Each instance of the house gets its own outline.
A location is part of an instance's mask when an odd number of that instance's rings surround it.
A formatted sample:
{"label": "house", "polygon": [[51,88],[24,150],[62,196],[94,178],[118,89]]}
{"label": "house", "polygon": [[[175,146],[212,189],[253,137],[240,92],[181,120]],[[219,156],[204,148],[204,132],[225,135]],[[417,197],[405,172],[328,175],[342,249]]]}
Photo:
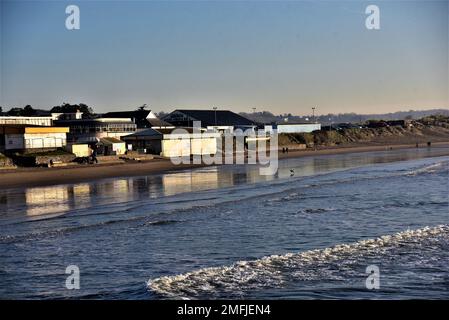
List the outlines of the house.
{"label": "house", "polygon": [[162,119],[178,127],[193,127],[194,120],[201,122],[201,127],[210,130],[217,130],[223,132],[232,132],[237,129],[248,130],[248,129],[253,130],[257,127],[257,123],[231,111],[227,110],[198,110],[176,109]]}
{"label": "house", "polygon": [[65,147],[67,143],[67,139],[66,136],[69,131],[69,127],[60,127],[38,126],[19,124],[4,124],[0,126],[0,151],[12,152],[15,151],[38,151],[53,150],[59,148]]}
{"label": "house", "polygon": [[276,129],[278,134],[285,133],[303,133],[312,132],[317,130],[321,130],[321,124],[317,123],[277,123],[273,124],[268,124],[264,125],[264,129],[266,133],[270,133],[274,131]]}
{"label": "house", "polygon": [[154,129],[150,128],[122,137],[122,138],[128,145],[132,145],[132,149],[146,153],[157,154],[165,157],[213,154],[217,153],[217,140],[220,136],[220,134],[215,132],[209,132],[193,133],[192,128],[183,128],[184,132],[182,133],[176,133],[169,129]]}
{"label": "house", "polygon": [[110,112],[102,115],[102,118],[127,118],[131,119],[131,121],[135,123],[138,129],[144,128],[165,129],[173,129],[174,127],[173,125],[165,121],[161,120],[150,110],[137,110],[133,111],[128,111]]}
{"label": "house", "polygon": [[120,137],[134,133],[137,129],[137,125],[129,118],[98,118],[94,119],[59,120],[54,122],[56,126],[66,127],[70,127],[70,132],[67,137],[67,140],[71,143],[81,143],[96,144],[103,138],[110,137],[120,139]]}

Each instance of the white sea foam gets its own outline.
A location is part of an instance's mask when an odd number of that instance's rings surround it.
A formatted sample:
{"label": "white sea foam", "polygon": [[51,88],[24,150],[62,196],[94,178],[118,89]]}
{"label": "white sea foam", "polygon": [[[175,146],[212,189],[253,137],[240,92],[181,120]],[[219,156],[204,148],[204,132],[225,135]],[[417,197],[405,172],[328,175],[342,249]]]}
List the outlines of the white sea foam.
{"label": "white sea foam", "polygon": [[447,170],[448,161],[444,161],[442,162],[434,163],[434,164],[410,171],[406,174],[412,176],[420,174],[431,173],[439,172],[441,170]]}
{"label": "white sea foam", "polygon": [[384,254],[396,248],[401,248],[423,244],[425,239],[436,240],[449,237],[449,225],[441,225],[434,227],[426,227],[415,230],[409,230],[390,235],[386,235],[375,239],[368,239],[349,244],[340,244],[329,248],[312,250],[298,253],[289,253],[282,255],[274,255],[251,261],[240,261],[230,266],[225,266],[205,268],[179,275],[167,276],[148,280],[148,288],[158,294],[168,297],[177,298],[194,297],[200,294],[211,295],[218,291],[237,293],[257,288],[281,286],[286,280],[319,280],[325,277],[338,280],[339,276],[338,271],[360,258]]}

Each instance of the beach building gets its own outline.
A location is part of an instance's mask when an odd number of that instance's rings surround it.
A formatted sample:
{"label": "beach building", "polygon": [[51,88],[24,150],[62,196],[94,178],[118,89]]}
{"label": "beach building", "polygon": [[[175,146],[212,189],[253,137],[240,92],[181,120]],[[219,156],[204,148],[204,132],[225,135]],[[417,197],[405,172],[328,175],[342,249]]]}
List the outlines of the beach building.
{"label": "beach building", "polygon": [[50,150],[65,147],[67,143],[67,134],[69,131],[69,127],[60,127],[38,126],[19,124],[0,124],[0,152],[9,151],[39,151]]}
{"label": "beach building", "polygon": [[97,154],[108,155],[121,155],[125,154],[127,150],[126,143],[123,141],[117,138],[111,137],[105,137],[100,139],[99,143],[97,144],[98,148],[97,152],[99,153]]}
{"label": "beach building", "polygon": [[274,130],[277,129],[277,133],[279,134],[284,133],[303,133],[312,132],[317,130],[321,130],[321,124],[317,123],[278,123],[276,124],[268,124],[264,125],[264,129],[266,133],[270,133]]}
{"label": "beach building", "polygon": [[6,124],[13,125],[21,125],[44,126],[53,126],[54,121],[61,120],[73,120],[82,119],[83,113],[79,111],[72,113],[51,113],[50,111],[40,110],[35,110],[38,111],[36,116],[0,116],[0,125]]}
{"label": "beach building", "polygon": [[137,110],[133,111],[126,111],[110,112],[102,115],[102,118],[125,118],[132,119],[130,120],[137,125],[137,129],[149,128],[160,129],[174,129],[175,127],[171,124],[165,121],[161,120],[150,110]]}
{"label": "beach building", "polygon": [[74,154],[77,157],[89,157],[92,153],[92,151],[87,144],[72,144],[68,143],[66,147],[66,150],[70,153]]}
{"label": "beach building", "polygon": [[232,132],[237,129],[240,129],[244,131],[249,129],[254,131],[257,127],[257,123],[231,111],[227,110],[197,110],[177,109],[164,117],[163,120],[167,121],[177,127],[192,127],[195,121],[201,121],[201,127],[210,130],[216,130],[222,132]]}
{"label": "beach building", "polygon": [[0,116],[0,125],[19,125],[42,126],[52,126],[53,122],[56,118],[53,116]]}
{"label": "beach building", "polygon": [[217,151],[217,140],[220,136],[220,133],[214,132],[210,132],[192,133],[192,128],[183,128],[185,132],[183,133],[173,133],[173,130],[169,129],[154,129],[150,128],[122,137],[122,138],[128,145],[132,145],[132,149],[146,153],[161,155],[165,157],[178,156],[187,156],[194,155],[215,154]]}
{"label": "beach building", "polygon": [[136,132],[137,128],[136,124],[129,118],[99,118],[95,119],[86,119],[64,120],[58,120],[54,122],[56,126],[65,127],[70,127],[70,132],[67,136],[67,142],[79,144],[79,143],[96,144],[103,138],[115,138],[119,139],[122,137]]}

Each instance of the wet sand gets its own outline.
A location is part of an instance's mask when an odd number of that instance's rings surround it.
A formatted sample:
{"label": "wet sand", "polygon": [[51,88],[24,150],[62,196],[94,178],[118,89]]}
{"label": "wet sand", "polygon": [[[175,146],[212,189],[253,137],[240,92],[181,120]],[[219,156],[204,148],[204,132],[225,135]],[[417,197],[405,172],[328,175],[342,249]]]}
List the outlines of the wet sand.
{"label": "wet sand", "polygon": [[[70,184],[108,178],[150,175],[168,171],[181,170],[207,166],[203,164],[197,165],[175,165],[168,159],[156,159],[144,162],[90,165],[83,165],[66,167],[48,168],[22,168],[0,171],[0,188],[21,188],[61,184]],[[399,145],[360,146],[332,147],[315,150],[303,150],[291,151],[288,153],[279,153],[279,159],[302,157],[320,155],[330,155],[347,153],[362,152],[382,151],[394,149],[416,148],[415,144],[403,144]],[[438,143],[433,143],[431,147],[449,146],[449,142],[440,142]],[[426,145],[420,145],[419,148],[426,148]]]}

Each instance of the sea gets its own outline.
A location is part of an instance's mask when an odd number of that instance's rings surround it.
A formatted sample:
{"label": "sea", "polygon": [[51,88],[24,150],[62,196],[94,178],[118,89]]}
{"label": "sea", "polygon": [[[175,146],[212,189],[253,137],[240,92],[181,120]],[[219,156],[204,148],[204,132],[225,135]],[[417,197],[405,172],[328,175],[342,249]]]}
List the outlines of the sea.
{"label": "sea", "polygon": [[417,148],[330,155],[318,155],[280,160],[278,172],[272,176],[261,176],[258,165],[225,165],[167,172],[146,176],[106,179],[83,183],[0,190],[0,299],[326,299],[449,299],[449,147],[435,146],[430,148]]}

